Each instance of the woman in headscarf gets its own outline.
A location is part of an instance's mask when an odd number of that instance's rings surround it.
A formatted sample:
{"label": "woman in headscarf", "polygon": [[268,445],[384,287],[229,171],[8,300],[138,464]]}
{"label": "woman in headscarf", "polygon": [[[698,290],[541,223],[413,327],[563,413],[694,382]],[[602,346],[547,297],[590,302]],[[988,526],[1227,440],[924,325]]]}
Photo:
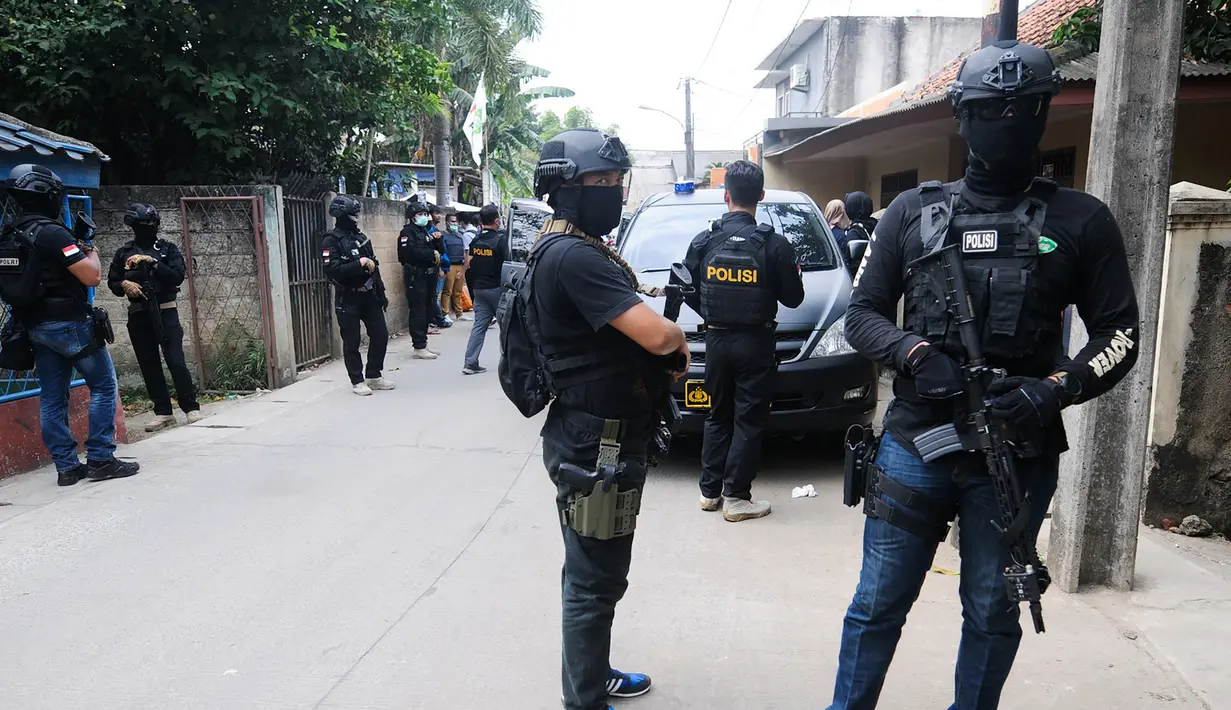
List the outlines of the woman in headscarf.
{"label": "woman in headscarf", "polygon": [[847,231],[851,223],[842,200],[834,199],[827,204],[823,211],[824,217],[837,243],[840,255],[844,262],[848,262],[850,257],[847,248]]}

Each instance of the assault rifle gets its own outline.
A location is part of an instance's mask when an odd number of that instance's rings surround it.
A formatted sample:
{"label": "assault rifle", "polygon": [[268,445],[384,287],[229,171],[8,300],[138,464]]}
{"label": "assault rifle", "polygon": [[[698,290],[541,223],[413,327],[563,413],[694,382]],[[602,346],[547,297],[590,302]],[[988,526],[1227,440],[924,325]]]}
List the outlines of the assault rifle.
{"label": "assault rifle", "polygon": [[[654,447],[660,455],[664,455],[669,451],[671,439],[677,431],[682,418],[680,411],[671,390],[671,382],[665,382],[662,388],[661,400],[657,407],[659,420],[654,435]],[[666,301],[663,312],[664,317],[673,322],[677,322],[686,294],[693,293],[692,274],[679,262],[672,264],[669,282],[664,288]],[[666,357],[665,369],[678,372],[686,368],[686,359],[681,352]]]}
{"label": "assault rifle", "polygon": [[139,284],[143,294],[143,309],[146,313],[157,341],[161,345],[166,345],[160,304],[158,300],[155,281],[153,277],[154,264],[147,262],[142,262],[133,269],[133,278],[129,279]]}
{"label": "assault rifle", "polygon": [[1004,583],[1010,600],[1015,603],[1028,602],[1036,634],[1045,632],[1040,598],[1051,583],[1049,572],[1039,559],[1033,540],[1027,533],[1032,501],[1022,489],[1016,470],[1013,452],[1000,426],[991,416],[988,389],[991,382],[1005,376],[1004,371],[990,367],[986,362],[958,245],[951,245],[918,260],[915,264],[939,259],[945,279],[944,290],[946,307],[958,326],[961,342],[967,354],[967,362],[962,368],[966,378],[966,393],[969,399],[970,421],[978,437],[979,446],[985,456],[988,473],[994,483],[1000,518],[991,522],[1010,555],[1011,563],[1004,571]]}

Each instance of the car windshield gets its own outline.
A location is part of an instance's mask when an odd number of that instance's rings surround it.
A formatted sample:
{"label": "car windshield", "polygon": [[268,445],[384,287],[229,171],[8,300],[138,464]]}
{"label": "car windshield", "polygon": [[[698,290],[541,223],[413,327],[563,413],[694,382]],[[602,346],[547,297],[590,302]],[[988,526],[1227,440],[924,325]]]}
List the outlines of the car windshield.
{"label": "car windshield", "polygon": [[546,212],[531,209],[527,210],[514,207],[510,212],[509,222],[510,236],[510,255],[512,261],[524,263],[528,257],[529,251],[537,239],[542,228],[549,216]]}
{"label": "car windshield", "polygon": [[[674,262],[683,260],[691,240],[713,220],[721,217],[726,211],[725,204],[690,204],[669,203],[649,207],[639,213],[629,226],[622,254],[635,272],[666,270]],[[807,271],[836,268],[837,262],[829,234],[810,205],[799,203],[763,203],[758,206],[757,222],[769,224],[793,244],[800,267]]]}

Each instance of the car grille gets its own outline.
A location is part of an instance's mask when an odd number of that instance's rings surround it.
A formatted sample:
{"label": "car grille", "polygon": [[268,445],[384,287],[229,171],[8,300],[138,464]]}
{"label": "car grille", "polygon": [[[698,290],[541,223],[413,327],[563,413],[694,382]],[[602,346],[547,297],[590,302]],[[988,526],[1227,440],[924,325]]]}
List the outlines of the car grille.
{"label": "car grille", "polygon": [[[779,331],[775,332],[776,352],[776,358],[779,363],[791,361],[799,357],[812,331],[808,330],[795,330],[791,331]],[[706,361],[706,354],[704,350],[690,347],[692,362],[702,366]],[[703,344],[705,340],[705,332],[690,332],[685,334],[687,342],[691,344]]]}

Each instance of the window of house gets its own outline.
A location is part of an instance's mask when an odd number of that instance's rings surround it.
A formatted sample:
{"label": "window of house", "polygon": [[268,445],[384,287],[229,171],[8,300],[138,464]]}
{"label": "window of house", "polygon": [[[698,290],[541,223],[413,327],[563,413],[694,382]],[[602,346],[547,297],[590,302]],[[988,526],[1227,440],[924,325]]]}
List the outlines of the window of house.
{"label": "window of house", "polygon": [[881,181],[880,208],[886,208],[896,196],[902,192],[918,187],[918,170],[909,170],[882,176]]}
{"label": "window of house", "polygon": [[786,116],[789,106],[789,79],[785,79],[776,85],[776,117],[782,117]]}
{"label": "window of house", "polygon": [[1036,169],[1036,175],[1055,181],[1060,187],[1074,188],[1076,170],[1076,147],[1069,147],[1061,149],[1041,152],[1038,158]]}

